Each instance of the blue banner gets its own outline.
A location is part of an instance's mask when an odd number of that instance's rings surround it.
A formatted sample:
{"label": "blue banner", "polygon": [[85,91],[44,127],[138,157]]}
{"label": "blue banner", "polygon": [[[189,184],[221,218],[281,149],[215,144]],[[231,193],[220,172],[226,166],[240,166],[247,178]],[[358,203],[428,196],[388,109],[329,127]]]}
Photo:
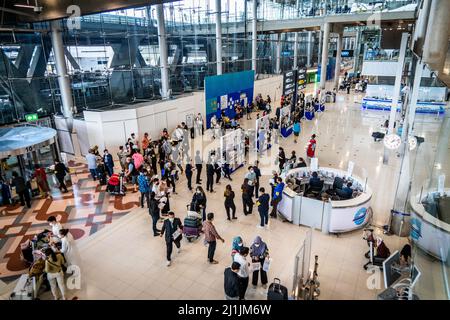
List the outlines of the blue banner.
{"label": "blue banner", "polygon": [[205,88],[206,128],[210,128],[211,119],[215,114],[218,120],[221,118],[221,112],[224,111],[226,116],[230,118],[235,118],[235,105],[239,102],[243,108],[247,103],[249,104],[253,101],[254,81],[254,70],[232,73],[215,76],[210,76],[205,78]]}

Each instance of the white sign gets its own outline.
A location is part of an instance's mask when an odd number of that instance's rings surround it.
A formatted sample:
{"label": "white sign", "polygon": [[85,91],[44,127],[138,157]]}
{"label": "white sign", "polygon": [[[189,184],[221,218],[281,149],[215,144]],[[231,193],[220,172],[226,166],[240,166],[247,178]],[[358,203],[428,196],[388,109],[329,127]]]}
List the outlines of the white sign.
{"label": "white sign", "polygon": [[310,165],[311,171],[317,171],[318,169],[318,158],[316,157],[312,158],[311,159],[311,163]]}
{"label": "white sign", "polygon": [[354,163],[353,161],[349,161],[348,165],[347,176],[350,177],[352,176],[352,174],[354,167]]}
{"label": "white sign", "polygon": [[220,97],[220,108],[222,109],[226,109],[227,107],[228,100],[228,96],[226,95],[224,95]]}
{"label": "white sign", "polygon": [[445,174],[443,174],[438,177],[438,191],[441,196],[444,196],[445,177]]}

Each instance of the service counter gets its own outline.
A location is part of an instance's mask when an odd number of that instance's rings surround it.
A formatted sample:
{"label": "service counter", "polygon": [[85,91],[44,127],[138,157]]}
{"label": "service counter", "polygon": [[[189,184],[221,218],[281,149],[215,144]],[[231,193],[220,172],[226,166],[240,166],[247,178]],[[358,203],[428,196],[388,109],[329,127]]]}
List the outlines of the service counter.
{"label": "service counter", "polygon": [[364,227],[370,221],[372,213],[370,205],[372,196],[372,191],[367,185],[367,181],[353,175],[347,177],[347,172],[342,170],[325,167],[320,167],[317,171],[321,179],[324,180],[324,190],[332,188],[335,177],[339,177],[352,182],[352,189],[354,189],[353,198],[346,200],[332,200],[323,198],[319,200],[315,198],[311,198],[304,195],[306,185],[307,185],[312,174],[309,167],[292,169],[282,176],[286,185],[283,192],[283,197],[278,207],[279,213],[290,222],[297,225],[303,225],[313,227],[320,230],[325,233],[341,233],[350,231]]}
{"label": "service counter", "polygon": [[[450,220],[449,222],[450,211],[449,207],[450,201],[450,189],[445,189],[442,196],[436,191],[427,191],[415,196],[411,196],[410,202],[411,212],[411,225],[410,238],[417,246],[429,254],[442,261],[447,261],[450,247]],[[436,203],[436,210],[432,210],[430,203]],[[428,211],[424,204],[428,201]]]}

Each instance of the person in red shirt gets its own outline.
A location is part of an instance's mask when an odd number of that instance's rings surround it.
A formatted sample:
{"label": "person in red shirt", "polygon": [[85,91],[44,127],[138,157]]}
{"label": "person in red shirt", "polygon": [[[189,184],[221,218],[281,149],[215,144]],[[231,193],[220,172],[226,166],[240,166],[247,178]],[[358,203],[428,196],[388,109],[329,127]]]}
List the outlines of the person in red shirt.
{"label": "person in red shirt", "polygon": [[49,196],[50,188],[48,182],[46,173],[44,167],[43,169],[40,165],[36,164],[34,172],[32,177],[36,179],[36,182],[39,188],[41,195],[43,199],[47,198]]}
{"label": "person in red shirt", "polygon": [[315,141],[316,136],[317,135],[313,134],[309,142],[307,150],[307,157],[309,161],[309,163],[311,162],[311,158],[315,157],[316,143],[316,139]]}

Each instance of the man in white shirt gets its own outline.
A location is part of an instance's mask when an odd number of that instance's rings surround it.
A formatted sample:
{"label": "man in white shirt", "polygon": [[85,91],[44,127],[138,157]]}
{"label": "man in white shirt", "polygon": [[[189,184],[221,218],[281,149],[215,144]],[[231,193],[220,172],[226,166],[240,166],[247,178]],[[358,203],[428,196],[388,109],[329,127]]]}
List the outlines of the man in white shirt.
{"label": "man in white shirt", "polygon": [[97,172],[97,158],[94,154],[92,149],[90,149],[88,154],[85,156],[88,168],[94,181],[96,180]]}
{"label": "man in white shirt", "polygon": [[234,262],[238,262],[240,264],[240,268],[238,272],[239,280],[239,300],[245,300],[245,295],[249,282],[249,276],[250,272],[249,268],[250,264],[247,260],[247,257],[249,253],[249,248],[247,247],[241,247],[240,252],[235,254],[233,258]]}
{"label": "man in white shirt", "polygon": [[182,141],[184,136],[183,129],[182,130],[181,125],[178,125],[174,132],[173,131],[172,138],[174,140],[180,142]]}
{"label": "man in white shirt", "polygon": [[62,224],[57,221],[55,216],[50,216],[47,220],[52,229],[52,240],[56,242],[59,242],[60,240],[60,235],[59,231],[64,228],[63,227]]}
{"label": "man in white shirt", "polygon": [[139,141],[135,134],[136,133],[131,133],[131,142],[132,142],[134,146],[136,146],[139,151]]}

